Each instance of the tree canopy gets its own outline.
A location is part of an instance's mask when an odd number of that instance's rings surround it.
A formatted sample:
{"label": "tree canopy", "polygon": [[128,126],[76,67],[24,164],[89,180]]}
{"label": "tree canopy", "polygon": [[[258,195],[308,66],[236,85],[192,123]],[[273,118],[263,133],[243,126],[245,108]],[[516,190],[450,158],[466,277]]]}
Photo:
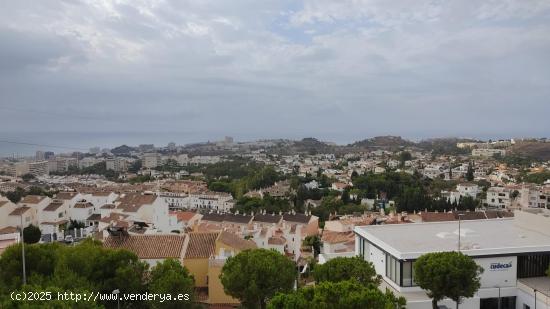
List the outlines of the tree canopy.
{"label": "tree canopy", "polygon": [[[194,279],[187,269],[180,264],[177,260],[168,259],[158,264],[151,270],[150,274],[149,291],[152,293],[168,293],[173,295],[186,294],[193,295]],[[193,308],[191,296],[188,301],[168,301],[161,303],[155,301],[151,302],[151,307],[157,309],[162,309]]]}
{"label": "tree canopy", "polygon": [[463,297],[472,297],[480,287],[480,274],[484,271],[473,259],[459,252],[437,252],[423,255],[416,260],[414,264],[415,278],[416,283],[423,289],[427,291],[428,296],[432,298],[432,305],[434,309],[437,309],[437,302],[446,297],[450,298],[457,303],[457,307]]}
{"label": "tree canopy", "polygon": [[220,277],[222,283],[227,294],[239,299],[245,308],[265,308],[267,301],[277,293],[282,292],[289,292],[292,288],[297,275],[294,263],[288,258],[273,250],[260,249],[244,250],[233,257],[228,258],[222,269]]}
{"label": "tree canopy", "polygon": [[322,282],[313,287],[303,288],[291,293],[285,294],[278,294],[268,304],[268,309],[361,309],[365,308],[374,309],[387,309],[404,308],[405,304],[405,299],[401,298],[397,298],[390,292],[383,293],[377,287],[371,286],[367,287],[355,281],[343,281],[339,282]]}
{"label": "tree canopy", "polygon": [[[153,293],[190,294],[192,299],[194,281],[186,269],[177,262],[172,260],[166,260],[149,270],[148,264],[139,260],[135,254],[129,251],[104,248],[98,241],[86,240],[75,246],[67,246],[56,243],[46,244],[34,244],[25,246],[27,285],[22,286],[21,271],[21,245],[13,245],[7,248],[0,257],[0,307],[13,308],[116,308],[117,304],[111,301],[84,302],[78,304],[67,302],[60,304],[45,302],[14,303],[8,299],[11,291],[53,291],[96,292],[109,294],[117,288],[121,293]],[[166,302],[162,303],[158,302],[153,303],[139,300],[121,300],[121,307],[144,308],[185,308],[191,304],[190,300],[181,301],[177,304]]]}
{"label": "tree canopy", "polygon": [[40,240],[41,236],[41,232],[39,228],[38,227],[31,224],[23,229],[24,242],[28,244],[32,244],[36,243]]}
{"label": "tree canopy", "polygon": [[338,257],[330,260],[323,264],[317,265],[313,271],[314,278],[318,282],[322,282],[326,281],[331,282],[338,282],[348,280],[355,280],[361,284],[367,286],[372,285],[376,286],[380,284],[380,276],[377,275],[372,263],[365,261],[362,257]]}

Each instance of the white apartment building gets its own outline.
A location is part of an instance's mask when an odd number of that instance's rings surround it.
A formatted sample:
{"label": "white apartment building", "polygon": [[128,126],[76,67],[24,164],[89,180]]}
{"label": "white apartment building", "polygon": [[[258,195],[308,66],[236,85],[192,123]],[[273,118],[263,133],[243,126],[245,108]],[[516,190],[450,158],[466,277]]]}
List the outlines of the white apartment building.
{"label": "white apartment building", "polygon": [[510,198],[511,190],[504,187],[490,187],[487,191],[486,206],[490,208],[507,208],[511,206],[511,196]]}
{"label": "white apartment building", "polygon": [[17,162],[12,165],[8,166],[7,171],[9,175],[16,177],[20,177],[24,175],[29,173],[29,164],[26,162]]}
{"label": "white apartment building", "polygon": [[118,172],[124,172],[127,170],[128,166],[128,162],[123,158],[116,157],[114,158],[110,158],[106,159],[106,169],[108,170],[112,170]]}
{"label": "white apartment building", "polygon": [[231,194],[219,192],[204,192],[202,193],[190,194],[188,202],[188,209],[210,210],[222,212],[229,212],[234,206],[234,201]]}
{"label": "white apartment building", "polygon": [[49,168],[48,161],[38,161],[36,162],[32,162],[28,163],[29,167],[29,173],[35,176],[49,175]]}
{"label": "white apartment building", "polygon": [[150,169],[156,168],[157,166],[161,165],[161,156],[157,153],[147,153],[143,155],[143,167]]}
{"label": "white apartment building", "polygon": [[477,196],[481,191],[478,185],[474,183],[460,183],[462,184],[458,184],[456,188],[459,193],[462,197],[468,196],[474,198],[478,197]]}
{"label": "white apartment building", "polygon": [[87,168],[92,166],[99,162],[99,160],[93,157],[86,157],[80,160],[79,159],[78,165],[80,169]]}
{"label": "white apartment building", "polygon": [[550,208],[550,200],[548,197],[548,193],[550,192],[550,188],[546,189],[544,187],[534,186],[523,186],[519,191],[518,189],[519,195],[517,200],[520,207],[527,208]]}
{"label": "white apartment building", "polygon": [[[481,287],[474,296],[463,300],[460,309],[475,309],[496,308],[500,300],[500,309],[528,309],[532,308],[549,309],[550,279],[545,273],[550,263],[550,219],[542,215],[525,212],[516,212],[516,218],[484,220],[472,220],[462,221],[460,236],[461,252],[473,258],[484,270],[481,276]],[[422,255],[427,253],[458,250],[458,222],[448,222],[364,226],[355,228],[356,239],[355,244],[355,253],[373,263],[376,271],[384,279],[380,289],[388,288],[398,296],[403,296],[407,301],[407,308],[412,309],[431,308],[431,300],[415,282],[413,269],[415,261]],[[456,304],[450,299],[444,299],[438,304],[447,308],[454,308]]]}
{"label": "white apartment building", "polygon": [[48,168],[50,172],[64,172],[68,171],[69,167],[72,166],[78,166],[78,162],[76,158],[55,158],[55,159],[48,161]]}
{"label": "white apartment building", "polygon": [[473,149],[472,152],[472,156],[477,157],[493,157],[494,155],[498,155],[505,156],[506,152],[506,151],[502,149],[484,148],[479,148],[477,149]]}
{"label": "white apartment building", "polygon": [[201,164],[213,164],[217,163],[221,161],[221,158],[218,156],[193,156],[189,161],[190,164],[198,165]]}

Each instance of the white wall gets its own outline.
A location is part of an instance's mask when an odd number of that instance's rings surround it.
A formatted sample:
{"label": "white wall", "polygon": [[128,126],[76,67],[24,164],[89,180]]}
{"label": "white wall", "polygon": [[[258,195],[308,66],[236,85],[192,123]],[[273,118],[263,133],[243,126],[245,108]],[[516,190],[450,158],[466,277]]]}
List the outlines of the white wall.
{"label": "white wall", "polygon": [[379,274],[383,276],[385,276],[386,268],[386,256],[384,252],[378,248],[374,246],[371,245],[370,248],[369,261],[373,263],[377,274]]}
{"label": "white wall", "polygon": [[481,288],[516,286],[517,262],[517,256],[511,256],[509,257],[503,257],[489,258],[475,259],[476,263],[482,267],[483,267],[484,271],[481,276]]}

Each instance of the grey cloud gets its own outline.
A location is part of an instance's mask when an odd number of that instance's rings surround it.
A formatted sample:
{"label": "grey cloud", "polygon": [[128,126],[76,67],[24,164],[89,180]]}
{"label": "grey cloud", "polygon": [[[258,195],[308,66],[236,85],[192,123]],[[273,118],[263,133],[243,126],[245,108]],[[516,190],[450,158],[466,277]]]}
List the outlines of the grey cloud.
{"label": "grey cloud", "polygon": [[[0,105],[5,112],[0,115],[0,131],[183,132],[193,141],[229,134],[244,138],[319,136],[346,141],[376,134],[397,134],[407,136],[488,135],[492,134],[543,135],[550,131],[547,99],[550,94],[550,38],[549,10],[542,2],[532,6],[512,0],[501,13],[494,2],[467,3],[463,1],[417,2],[412,11],[407,1],[354,1],[337,6],[334,2],[305,1],[300,4],[277,1],[167,1],[160,4],[144,0],[115,3],[54,2],[51,6],[29,2],[2,2],[0,9],[0,92]],[[517,17],[511,8],[520,8]]]}

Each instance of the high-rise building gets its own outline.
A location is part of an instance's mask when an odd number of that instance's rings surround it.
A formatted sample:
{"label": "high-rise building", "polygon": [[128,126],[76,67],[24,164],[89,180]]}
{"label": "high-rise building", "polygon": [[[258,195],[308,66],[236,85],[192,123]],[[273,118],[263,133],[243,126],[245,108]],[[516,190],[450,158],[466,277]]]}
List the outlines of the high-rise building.
{"label": "high-rise building", "polygon": [[36,151],[35,160],[37,161],[41,161],[45,160],[45,152],[43,151]]}

